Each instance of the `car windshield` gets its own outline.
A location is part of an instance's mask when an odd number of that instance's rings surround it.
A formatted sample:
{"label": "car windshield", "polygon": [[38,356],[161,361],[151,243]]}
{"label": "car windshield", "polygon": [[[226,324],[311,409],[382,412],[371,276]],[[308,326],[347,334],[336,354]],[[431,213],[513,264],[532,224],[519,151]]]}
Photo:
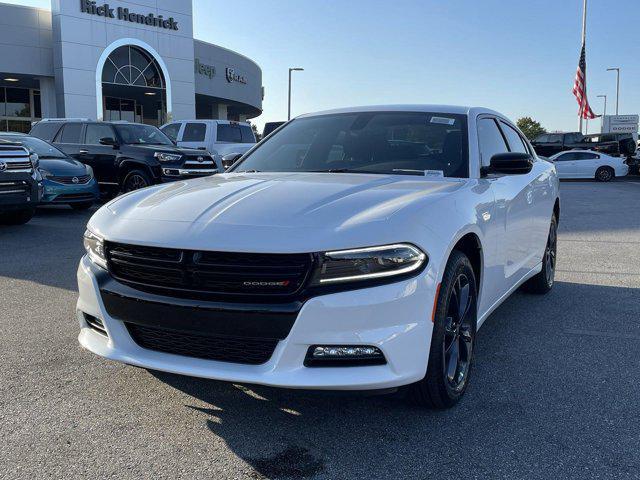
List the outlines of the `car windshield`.
{"label": "car windshield", "polygon": [[133,124],[118,124],[114,126],[124,144],[138,144],[161,145],[173,145],[172,141],[162,132],[158,128],[149,125]]}
{"label": "car windshield", "polygon": [[426,175],[430,170],[448,177],[467,178],[469,173],[466,116],[457,114],[416,112],[357,112],[341,114],[323,115],[296,119],[268,138],[234,168],[235,172],[249,171],[270,172],[305,172],[401,174]]}
{"label": "car windshield", "polygon": [[48,143],[38,138],[29,136],[15,136],[6,136],[0,137],[6,140],[21,142],[23,145],[33,153],[36,153],[40,159],[55,159],[59,158],[61,159],[66,158],[66,155]]}

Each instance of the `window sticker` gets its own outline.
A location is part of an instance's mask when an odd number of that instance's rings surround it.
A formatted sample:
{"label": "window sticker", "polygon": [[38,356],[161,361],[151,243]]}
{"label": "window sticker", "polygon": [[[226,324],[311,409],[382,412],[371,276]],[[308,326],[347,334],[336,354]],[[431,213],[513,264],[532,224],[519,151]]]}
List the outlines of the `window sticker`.
{"label": "window sticker", "polygon": [[441,170],[425,170],[424,172],[424,176],[426,177],[437,178],[444,178],[444,172]]}
{"label": "window sticker", "polygon": [[452,126],[455,122],[455,118],[442,117],[438,117],[434,116],[432,117],[431,118],[430,123],[448,125]]}

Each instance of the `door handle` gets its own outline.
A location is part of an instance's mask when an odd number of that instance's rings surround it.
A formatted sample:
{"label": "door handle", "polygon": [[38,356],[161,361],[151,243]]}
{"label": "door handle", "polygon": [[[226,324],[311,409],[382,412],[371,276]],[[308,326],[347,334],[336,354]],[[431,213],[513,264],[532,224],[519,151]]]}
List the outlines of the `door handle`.
{"label": "door handle", "polygon": [[80,151],[79,149],[79,154],[88,154],[89,152],[88,150],[82,149]]}

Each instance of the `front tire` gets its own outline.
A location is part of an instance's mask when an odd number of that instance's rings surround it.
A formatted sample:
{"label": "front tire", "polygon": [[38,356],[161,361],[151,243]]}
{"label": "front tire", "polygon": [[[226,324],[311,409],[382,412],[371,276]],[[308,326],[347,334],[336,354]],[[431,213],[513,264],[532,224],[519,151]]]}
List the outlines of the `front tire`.
{"label": "front tire", "polygon": [[612,180],[615,176],[615,173],[613,169],[609,167],[602,167],[598,168],[595,175],[595,179],[598,181],[603,182],[608,182]]}
{"label": "front tire", "polygon": [[543,257],[542,268],[540,272],[523,284],[522,289],[528,293],[541,294],[545,294],[552,289],[555,279],[555,275],[557,255],[557,222],[555,214],[552,216],[548,238]]}
{"label": "front tire", "polygon": [[410,386],[410,394],[415,403],[421,406],[438,409],[450,408],[458,402],[466,390],[473,361],[477,319],[477,294],[476,281],[472,266],[467,256],[461,252],[454,250],[447,264],[440,287],[437,302],[426,376],[420,381]]}
{"label": "front tire", "polygon": [[134,169],[127,173],[122,183],[121,188],[122,193],[125,193],[144,188],[152,184],[151,180],[148,174],[142,170]]}

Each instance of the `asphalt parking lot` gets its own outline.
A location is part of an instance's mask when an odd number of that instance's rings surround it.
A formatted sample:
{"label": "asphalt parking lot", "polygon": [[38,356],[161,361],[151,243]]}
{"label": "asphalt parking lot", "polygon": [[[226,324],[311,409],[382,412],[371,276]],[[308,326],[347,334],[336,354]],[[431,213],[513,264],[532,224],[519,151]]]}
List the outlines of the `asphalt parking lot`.
{"label": "asphalt parking lot", "polygon": [[517,293],[489,317],[479,334],[475,370],[467,395],[459,406],[449,411],[425,411],[409,405],[399,396],[367,397],[240,386],[148,371],[106,361],[80,349],[76,341],[78,327],[74,315],[76,297],[75,270],[82,252],[81,235],[90,214],[63,209],[43,209],[29,225],[0,229],[0,428],[0,478],[349,478],[530,478],[541,479],[564,478],[640,478],[640,381],[640,182],[630,180],[611,183],[569,182],[561,184],[562,199],[557,284],[549,295],[541,297]]}

